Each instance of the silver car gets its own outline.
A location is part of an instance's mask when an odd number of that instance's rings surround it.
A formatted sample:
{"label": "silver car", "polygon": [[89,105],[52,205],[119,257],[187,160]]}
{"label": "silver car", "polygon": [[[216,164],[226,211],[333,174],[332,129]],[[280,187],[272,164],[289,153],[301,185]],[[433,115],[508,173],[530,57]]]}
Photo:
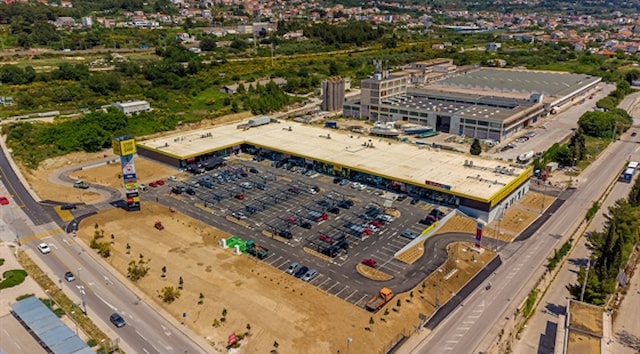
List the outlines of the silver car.
{"label": "silver car", "polygon": [[300,266],[299,263],[295,262],[292,262],[286,270],[285,272],[288,274],[294,274],[294,273],[299,267]]}

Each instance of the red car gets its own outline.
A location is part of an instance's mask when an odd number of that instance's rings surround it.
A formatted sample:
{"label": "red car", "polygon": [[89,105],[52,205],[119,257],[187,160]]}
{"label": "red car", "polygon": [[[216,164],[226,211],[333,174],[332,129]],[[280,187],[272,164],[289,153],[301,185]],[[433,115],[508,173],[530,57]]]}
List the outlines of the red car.
{"label": "red car", "polygon": [[7,205],[9,204],[9,200],[4,196],[1,196],[0,199],[0,205]]}
{"label": "red car", "polygon": [[377,262],[373,259],[363,259],[361,263],[370,267],[375,268],[377,267]]}
{"label": "red car", "polygon": [[382,226],[383,226],[383,222],[382,222],[379,220],[375,220],[371,222],[371,226],[372,225],[379,228]]}
{"label": "red car", "polygon": [[165,184],[166,183],[162,180],[157,180],[156,183],[158,186],[161,186]]}
{"label": "red car", "polygon": [[333,242],[332,238],[326,235],[322,234],[320,234],[319,238],[323,241],[331,244]]}
{"label": "red car", "polygon": [[157,181],[153,181],[155,182],[151,182],[150,181],[149,186],[154,188],[158,186]]}
{"label": "red car", "polygon": [[234,197],[239,200],[243,200],[244,198],[244,194],[240,193],[239,193],[234,196]]}
{"label": "red car", "polygon": [[297,219],[293,216],[290,216],[286,218],[285,221],[291,224],[295,224],[297,223]]}

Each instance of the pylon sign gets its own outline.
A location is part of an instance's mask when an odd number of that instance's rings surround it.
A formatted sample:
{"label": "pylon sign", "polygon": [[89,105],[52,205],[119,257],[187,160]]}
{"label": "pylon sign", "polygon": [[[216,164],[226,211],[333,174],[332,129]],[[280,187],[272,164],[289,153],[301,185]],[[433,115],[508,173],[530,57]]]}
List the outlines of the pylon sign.
{"label": "pylon sign", "polygon": [[477,225],[475,239],[475,247],[477,248],[481,248],[482,235],[483,231],[483,226],[484,226],[482,222],[477,222]]}
{"label": "pylon sign", "polygon": [[128,211],[136,211],[140,210],[140,200],[138,188],[137,179],[134,161],[134,155],[136,152],[135,139],[129,136],[120,136],[122,137],[117,137],[112,140],[112,145],[114,153],[120,157],[122,171],[123,185],[125,190],[126,200],[125,200]]}

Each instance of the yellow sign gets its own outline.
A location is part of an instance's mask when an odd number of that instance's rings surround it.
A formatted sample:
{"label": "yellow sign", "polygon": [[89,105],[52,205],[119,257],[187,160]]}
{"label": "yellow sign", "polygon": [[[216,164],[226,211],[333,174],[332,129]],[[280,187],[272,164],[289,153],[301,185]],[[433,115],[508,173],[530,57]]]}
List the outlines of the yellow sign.
{"label": "yellow sign", "polygon": [[135,139],[121,140],[114,139],[112,142],[113,151],[116,155],[121,156],[131,155],[136,153]]}

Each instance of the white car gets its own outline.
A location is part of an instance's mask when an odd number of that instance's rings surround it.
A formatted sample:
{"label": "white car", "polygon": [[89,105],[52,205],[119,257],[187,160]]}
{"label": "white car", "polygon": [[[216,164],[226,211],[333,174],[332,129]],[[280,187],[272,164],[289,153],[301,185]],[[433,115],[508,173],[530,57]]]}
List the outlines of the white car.
{"label": "white car", "polygon": [[178,179],[174,176],[169,176],[167,179],[172,182],[178,181],[176,180]]}
{"label": "white car", "polygon": [[379,231],[379,228],[374,225],[370,224],[365,226],[370,229],[372,232],[376,232]]}
{"label": "white car", "polygon": [[43,254],[47,254],[51,252],[51,250],[48,244],[44,243],[40,243],[38,246],[39,251]]}

